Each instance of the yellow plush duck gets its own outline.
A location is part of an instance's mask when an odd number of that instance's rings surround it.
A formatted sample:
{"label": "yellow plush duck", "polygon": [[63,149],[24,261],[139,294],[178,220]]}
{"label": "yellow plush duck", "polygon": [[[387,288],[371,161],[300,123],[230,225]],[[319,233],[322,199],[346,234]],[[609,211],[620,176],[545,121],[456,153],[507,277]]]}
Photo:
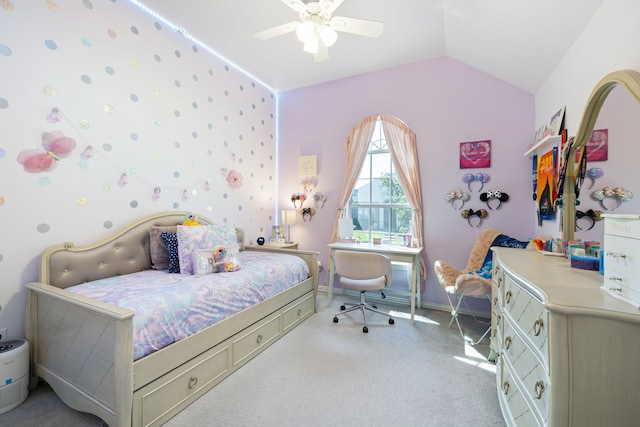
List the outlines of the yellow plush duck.
{"label": "yellow plush duck", "polygon": [[182,225],[187,226],[197,226],[199,225],[198,218],[197,214],[191,212],[186,215],[186,216],[184,221]]}

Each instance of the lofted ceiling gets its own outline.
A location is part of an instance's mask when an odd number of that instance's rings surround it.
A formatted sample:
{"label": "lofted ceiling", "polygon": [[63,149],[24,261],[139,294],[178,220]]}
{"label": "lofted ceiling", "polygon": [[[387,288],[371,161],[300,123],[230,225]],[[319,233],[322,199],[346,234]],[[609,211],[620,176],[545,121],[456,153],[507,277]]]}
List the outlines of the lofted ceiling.
{"label": "lofted ceiling", "polygon": [[339,32],[338,40],[329,50],[330,59],[314,63],[312,54],[303,51],[302,44],[293,32],[268,40],[258,40],[253,33],[298,19],[298,14],[279,0],[134,0],[157,14],[166,22],[198,41],[275,91],[280,92],[441,56],[451,57],[532,93],[536,92],[543,84],[604,0],[345,0],[332,15],[384,22],[384,30],[377,39]]}

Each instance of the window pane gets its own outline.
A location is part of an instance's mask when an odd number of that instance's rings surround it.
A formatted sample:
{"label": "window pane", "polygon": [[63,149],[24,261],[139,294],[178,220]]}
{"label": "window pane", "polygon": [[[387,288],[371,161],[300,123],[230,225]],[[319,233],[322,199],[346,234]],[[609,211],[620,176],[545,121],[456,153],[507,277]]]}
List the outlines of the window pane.
{"label": "window pane", "polygon": [[371,153],[371,164],[372,172],[371,176],[374,178],[378,178],[384,176],[388,176],[390,172],[391,164],[391,158],[389,152]]}
{"label": "window pane", "polygon": [[369,208],[352,208],[350,211],[350,215],[353,220],[354,224],[354,237],[359,238],[363,242],[369,242]]}
{"label": "window pane", "polygon": [[366,204],[370,203],[370,183],[369,179],[363,180],[365,179],[359,179],[356,183],[349,203],[360,204]]}

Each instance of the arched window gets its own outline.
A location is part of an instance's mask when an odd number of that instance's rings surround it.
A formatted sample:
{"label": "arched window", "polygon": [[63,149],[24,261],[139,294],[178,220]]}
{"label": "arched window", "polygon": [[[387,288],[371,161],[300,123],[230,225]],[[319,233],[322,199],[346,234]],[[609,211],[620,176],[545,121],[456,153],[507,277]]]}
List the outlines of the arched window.
{"label": "arched window", "polygon": [[[360,189],[358,185],[366,158],[382,153],[388,150],[392,163],[388,170],[389,203],[382,203],[376,208],[374,203],[373,188],[369,190],[368,209],[381,209],[387,209],[389,227],[388,240],[394,234],[392,231],[394,220],[397,226],[398,214],[393,221],[394,209],[408,209],[400,203],[393,207],[393,187],[396,179],[411,212],[411,220],[407,223],[413,238],[418,239],[418,246],[423,246],[423,230],[422,201],[419,168],[415,135],[405,123],[393,116],[387,115],[372,115],[363,120],[353,128],[345,143],[346,161],[346,170],[331,241],[334,242],[338,240],[339,219],[350,217],[349,213],[351,209],[358,207],[353,199],[354,189]],[[380,138],[374,138],[375,131],[377,127],[382,129],[384,144],[383,146]],[[426,278],[426,266],[421,258],[421,277]],[[375,217],[384,219],[385,213],[378,210]],[[373,237],[372,227],[368,226],[368,236]],[[368,184],[384,187],[382,178],[377,184]],[[361,195],[357,194],[358,203]],[[369,213],[369,221],[373,214]],[[361,214],[357,211],[356,217]]]}

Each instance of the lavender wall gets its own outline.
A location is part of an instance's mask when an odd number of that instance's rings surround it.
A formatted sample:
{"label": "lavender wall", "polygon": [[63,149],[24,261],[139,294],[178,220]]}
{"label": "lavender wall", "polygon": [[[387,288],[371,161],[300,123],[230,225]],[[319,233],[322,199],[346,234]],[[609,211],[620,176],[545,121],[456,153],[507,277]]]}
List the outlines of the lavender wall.
{"label": "lavender wall", "polygon": [[[297,166],[299,155],[318,155],[318,190],[328,193],[328,201],[309,222],[298,221],[292,228],[293,238],[305,249],[321,251],[321,260],[326,264],[328,260],[328,245],[337,209],[337,198],[342,186],[345,162],[344,143],[353,126],[367,116],[379,113],[392,114],[407,123],[416,134],[421,172],[425,229],[425,259],[429,272],[423,302],[436,305],[445,304],[446,298],[434,276],[432,267],[434,260],[443,259],[459,267],[465,266],[469,250],[477,235],[484,229],[492,227],[519,239],[532,237],[535,222],[533,204],[531,200],[530,162],[523,154],[533,135],[534,104],[532,95],[453,59],[444,57],[292,91],[280,94],[280,132],[279,209],[293,208],[289,199],[292,192],[301,192]],[[469,226],[466,220],[443,199],[444,194],[455,189],[469,191],[462,181],[463,173],[483,172],[490,174],[491,180],[483,190],[502,190],[510,195],[510,200],[500,210],[492,211],[479,228]],[[486,140],[492,141],[491,167],[482,169],[459,169],[459,142]],[[471,200],[464,207],[473,209],[488,208],[479,198],[478,182],[472,184]],[[328,285],[328,275],[325,268],[319,284]]]}

